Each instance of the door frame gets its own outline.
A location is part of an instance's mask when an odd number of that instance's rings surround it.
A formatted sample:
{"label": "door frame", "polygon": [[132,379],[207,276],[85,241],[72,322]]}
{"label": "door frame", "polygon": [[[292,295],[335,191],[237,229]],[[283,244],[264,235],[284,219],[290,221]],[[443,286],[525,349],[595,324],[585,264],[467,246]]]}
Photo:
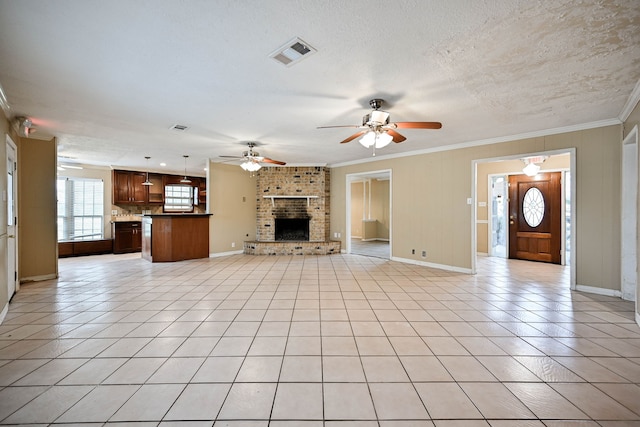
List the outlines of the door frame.
{"label": "door frame", "polygon": [[382,169],[384,170],[379,170],[348,174],[345,176],[346,183],[346,201],[345,199],[346,222],[345,253],[350,254],[351,252],[351,198],[351,183],[357,181],[369,178],[373,178],[382,174],[387,174],[389,178],[389,250],[388,259],[392,259],[393,229],[393,178],[392,169]]}
{"label": "door frame", "polygon": [[640,160],[638,142],[638,126],[636,125],[622,141],[621,201],[621,279],[620,288],[622,298],[626,300],[635,300],[636,314],[638,306],[638,256],[639,250],[638,243],[638,198],[639,176],[638,171]]}
{"label": "door frame", "polygon": [[[572,223],[572,232],[570,236],[571,253],[570,274],[570,290],[576,290],[576,249],[575,232],[577,220],[576,209],[576,181],[575,177],[576,165],[576,148],[566,148],[568,149],[551,150],[538,152],[524,153],[508,156],[504,156],[472,160],[472,185],[471,192],[472,196],[469,200],[472,206],[471,225],[472,231],[471,242],[471,257],[472,263],[471,271],[473,275],[477,273],[477,207],[478,190],[477,185],[478,178],[477,173],[477,167],[479,163],[490,163],[508,160],[516,160],[525,157],[550,156],[556,155],[569,154],[570,160],[570,166],[569,171],[571,174],[570,191],[571,197],[571,208],[570,215]],[[505,175],[522,173],[520,170],[512,173],[504,173]],[[562,249],[565,250],[565,240],[563,237],[562,244]],[[544,170],[549,172],[560,171],[558,170]],[[562,190],[564,195],[564,182],[563,180]],[[563,262],[565,258],[563,254]],[[564,224],[562,228],[564,230]]]}
{"label": "door frame", "polygon": [[[18,236],[19,228],[14,218],[14,233],[13,232],[14,240],[14,257],[15,265],[12,267],[16,277],[15,284],[14,294],[19,290],[20,284],[17,276],[19,261],[19,251],[18,244],[19,240]],[[5,166],[8,162],[9,158],[9,148],[10,146],[14,153],[13,160],[16,166],[18,163],[18,151],[17,146],[7,133],[6,137]],[[14,167],[13,180],[13,187],[14,217],[18,219],[18,193],[17,189],[18,185],[18,176],[17,171]],[[9,234],[7,231],[7,274],[9,274],[10,267],[8,264],[9,258],[8,254],[9,248]],[[8,201],[8,197],[5,193],[3,198]],[[13,295],[8,295],[8,300],[10,301]],[[3,191],[7,191],[6,187]]]}

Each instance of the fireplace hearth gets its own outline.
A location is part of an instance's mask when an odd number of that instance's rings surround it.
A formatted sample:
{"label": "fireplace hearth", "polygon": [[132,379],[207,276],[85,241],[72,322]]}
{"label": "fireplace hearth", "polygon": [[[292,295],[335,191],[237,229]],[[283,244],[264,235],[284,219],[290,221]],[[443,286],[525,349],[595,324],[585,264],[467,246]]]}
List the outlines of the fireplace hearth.
{"label": "fireplace hearth", "polygon": [[309,241],[309,218],[275,218],[275,241]]}

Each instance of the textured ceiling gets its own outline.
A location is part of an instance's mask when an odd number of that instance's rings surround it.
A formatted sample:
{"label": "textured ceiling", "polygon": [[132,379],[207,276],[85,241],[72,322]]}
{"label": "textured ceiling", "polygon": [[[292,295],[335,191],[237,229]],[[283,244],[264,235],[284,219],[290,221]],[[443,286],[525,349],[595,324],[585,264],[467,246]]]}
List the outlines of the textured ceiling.
{"label": "textured ceiling", "polygon": [[[81,163],[118,167],[146,168],[144,156],[151,156],[150,168],[160,170],[158,163],[167,162],[167,170],[178,171],[184,167],[182,154],[189,154],[189,171],[201,172],[207,158],[241,154],[246,141],[258,141],[260,154],[292,164],[334,164],[370,158],[372,153],[355,142],[338,144],[355,129],[315,129],[319,126],[359,124],[371,98],[385,98],[392,121],[441,121],[442,130],[401,130],[408,140],[379,151],[377,156],[423,150],[549,130],[618,120],[640,78],[640,1],[634,0],[609,1],[473,0],[349,0],[232,0],[139,0],[133,1],[71,0],[0,0],[0,80],[14,116],[27,115],[38,126],[37,137],[58,136],[59,154]],[[268,55],[294,37],[298,36],[318,51],[289,68],[274,61]],[[168,129],[176,123],[190,126],[182,133]]]}

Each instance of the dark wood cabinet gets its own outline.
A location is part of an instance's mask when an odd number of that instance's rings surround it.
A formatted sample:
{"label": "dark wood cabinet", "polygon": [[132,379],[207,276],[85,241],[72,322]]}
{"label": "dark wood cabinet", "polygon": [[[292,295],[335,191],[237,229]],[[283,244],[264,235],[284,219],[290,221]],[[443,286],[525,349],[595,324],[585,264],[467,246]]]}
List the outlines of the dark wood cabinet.
{"label": "dark wood cabinet", "polygon": [[142,248],[142,229],[140,221],[121,221],[112,223],[113,247],[113,253],[119,254],[121,253],[140,252]]}
{"label": "dark wood cabinet", "polygon": [[164,204],[164,190],[163,175],[159,174],[149,174],[149,181],[154,185],[148,186],[148,204]]}
{"label": "dark wood cabinet", "polygon": [[182,183],[184,176],[180,175],[171,175],[155,173],[149,173],[149,181],[154,185],[146,186],[142,184],[146,181],[147,175],[145,172],[141,172],[120,170],[114,170],[112,177],[112,204],[117,205],[160,205],[164,204],[165,191],[165,186],[174,184],[179,185],[188,185],[198,189],[197,194],[197,204],[203,206],[206,204],[206,178],[196,177],[188,177],[191,183]]}
{"label": "dark wood cabinet", "polygon": [[112,183],[113,189],[113,204],[146,204],[148,199],[147,194],[147,187],[142,184],[146,179],[146,174],[141,172],[114,170]]}

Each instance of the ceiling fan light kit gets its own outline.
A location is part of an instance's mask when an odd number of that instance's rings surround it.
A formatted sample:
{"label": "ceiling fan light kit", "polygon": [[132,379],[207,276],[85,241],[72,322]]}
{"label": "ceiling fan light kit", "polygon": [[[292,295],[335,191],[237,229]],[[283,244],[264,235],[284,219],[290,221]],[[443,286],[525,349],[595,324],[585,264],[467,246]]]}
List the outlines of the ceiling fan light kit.
{"label": "ceiling fan light kit", "polygon": [[261,163],[268,163],[283,166],[287,163],[262,156],[257,151],[252,150],[256,146],[256,142],[248,142],[247,145],[250,149],[246,151],[243,151],[242,156],[218,156],[222,158],[237,159],[242,160],[240,166],[243,170],[248,171],[252,175],[260,169],[261,169],[262,165]]}
{"label": "ceiling fan light kit", "polygon": [[393,141],[395,143],[401,143],[407,138],[394,130],[399,128],[414,129],[440,129],[443,125],[439,122],[400,122],[390,123],[390,113],[379,110],[384,101],[378,98],[374,98],[368,102],[373,110],[362,118],[362,125],[353,125],[321,126],[317,128],[353,127],[363,129],[340,142],[347,143],[357,138],[361,137],[359,140],[360,144],[367,148],[373,147],[373,156],[375,156],[375,149],[384,147],[388,145]]}

